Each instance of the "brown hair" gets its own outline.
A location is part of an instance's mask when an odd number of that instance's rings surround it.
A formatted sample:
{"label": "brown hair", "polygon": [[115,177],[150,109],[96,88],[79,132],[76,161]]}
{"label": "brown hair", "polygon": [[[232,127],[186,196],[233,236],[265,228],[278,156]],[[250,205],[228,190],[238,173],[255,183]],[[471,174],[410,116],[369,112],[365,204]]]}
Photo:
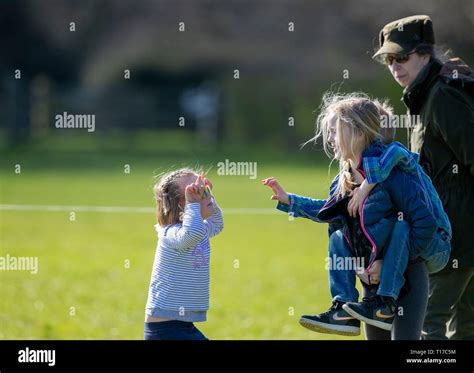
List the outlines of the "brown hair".
{"label": "brown hair", "polygon": [[178,224],[182,219],[183,206],[179,203],[185,198],[180,189],[179,180],[183,177],[190,175],[197,175],[195,171],[189,168],[183,168],[166,173],[160,177],[159,181],[155,184],[153,189],[157,205],[156,215],[158,224],[163,227],[172,224]]}
{"label": "brown hair", "polygon": [[414,50],[417,54],[422,56],[424,55],[428,55],[433,58],[436,57],[435,47],[434,44],[421,43],[415,47]]}

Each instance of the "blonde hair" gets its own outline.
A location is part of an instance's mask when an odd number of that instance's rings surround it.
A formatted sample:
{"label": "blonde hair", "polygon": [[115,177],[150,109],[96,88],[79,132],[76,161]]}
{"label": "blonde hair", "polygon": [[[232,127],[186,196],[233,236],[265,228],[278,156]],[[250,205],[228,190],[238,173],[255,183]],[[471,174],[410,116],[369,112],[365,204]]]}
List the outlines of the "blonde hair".
{"label": "blonde hair", "polygon": [[197,177],[197,173],[193,170],[189,168],[183,168],[163,174],[153,188],[157,206],[156,214],[158,224],[163,227],[172,224],[176,224],[181,221],[182,217],[183,206],[180,205],[180,201],[184,200],[184,196],[180,188],[179,180],[184,177],[192,175]]}
{"label": "blonde hair", "polygon": [[[376,99],[372,99],[364,93],[360,92],[345,94],[327,92],[324,96],[316,122],[316,135],[307,142],[315,142],[322,137],[324,151],[331,159],[339,161],[340,174],[337,192],[338,196],[344,196],[349,193],[356,184],[350,170],[358,165],[352,163],[358,161],[351,158],[359,154],[370,144],[377,139],[387,143],[393,141],[394,131],[381,128],[381,121],[384,116],[389,117],[393,115],[393,111],[386,101],[382,102]],[[331,131],[330,120],[333,116],[336,121],[336,131],[338,135],[334,144],[329,143]],[[349,129],[350,137],[345,139],[342,134],[343,127]]]}

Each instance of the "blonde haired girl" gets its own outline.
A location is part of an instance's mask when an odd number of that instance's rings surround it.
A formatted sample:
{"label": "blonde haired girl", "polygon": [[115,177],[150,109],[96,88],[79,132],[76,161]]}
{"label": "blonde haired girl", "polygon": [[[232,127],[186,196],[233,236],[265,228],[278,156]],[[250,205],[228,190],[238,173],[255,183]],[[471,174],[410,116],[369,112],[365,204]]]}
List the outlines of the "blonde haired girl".
{"label": "blonde haired girl", "polygon": [[[391,159],[393,146],[382,143],[390,136],[380,128],[382,115],[391,115],[391,107],[360,93],[345,94],[325,94],[317,122],[316,135],[309,141],[316,141],[322,137],[324,151],[332,158],[338,161],[340,170],[331,184],[328,199],[319,200],[287,193],[274,178],[263,179],[263,184],[269,186],[273,192],[272,199],[279,200],[277,208],[296,217],[303,217],[318,222],[329,222],[329,258],[361,256],[364,260],[364,269],[329,267],[329,280],[333,304],[327,312],[312,316],[306,315],[299,320],[302,325],[314,331],[347,335],[358,335],[360,331],[360,321],[364,321],[369,329],[375,327],[387,331],[392,330],[392,339],[420,339],[427,296],[427,271],[424,262],[428,262],[434,271],[444,267],[449,257],[451,229],[438,197],[429,179],[415,161],[418,155],[409,152],[409,162],[400,162],[397,167],[384,159]],[[358,217],[348,213],[348,205],[354,194],[354,188],[363,182],[367,172],[376,174],[382,171],[389,174],[386,180],[377,184],[368,197],[363,200],[358,209]],[[355,287],[356,271],[361,279],[366,297],[358,304],[358,293]],[[405,318],[395,314],[396,301],[405,308]],[[398,299],[400,292],[405,284],[404,273],[408,276],[408,286]]]}
{"label": "blonde haired girl", "polygon": [[223,227],[222,213],[211,193],[212,184],[201,172],[200,176],[192,169],[184,168],[164,174],[154,187],[154,191],[157,205],[157,222],[155,228],[158,234],[158,242],[149,289],[145,320],[145,339],[176,340],[203,340],[207,339],[192,323],[205,321],[209,303],[209,270],[210,248],[209,239],[222,231]]}

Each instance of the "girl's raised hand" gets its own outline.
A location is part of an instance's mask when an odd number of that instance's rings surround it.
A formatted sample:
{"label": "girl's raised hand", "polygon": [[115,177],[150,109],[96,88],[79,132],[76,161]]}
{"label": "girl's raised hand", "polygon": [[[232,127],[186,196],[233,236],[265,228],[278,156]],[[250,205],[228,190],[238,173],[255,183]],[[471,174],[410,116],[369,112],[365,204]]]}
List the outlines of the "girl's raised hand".
{"label": "girl's raised hand", "polygon": [[200,186],[202,185],[204,177],[204,174],[202,173],[196,178],[195,185]]}
{"label": "girl's raised hand", "polygon": [[272,197],[270,198],[273,200],[277,200],[283,203],[288,205],[289,203],[289,199],[288,195],[278,182],[274,177],[270,177],[262,180],[262,184],[267,186],[271,188],[273,193]]}
{"label": "girl's raised hand", "polygon": [[211,190],[213,187],[212,183],[210,181],[203,172],[196,178],[195,185],[202,186],[209,186]]}
{"label": "girl's raised hand", "polygon": [[202,198],[201,195],[201,188],[197,185],[194,183],[186,186],[185,191],[185,198],[187,203],[189,203],[200,202]]}
{"label": "girl's raised hand", "polygon": [[207,187],[208,185],[211,190],[212,190],[213,186],[213,185],[209,179],[208,178],[204,178],[204,183]]}
{"label": "girl's raised hand", "polygon": [[203,171],[197,178],[195,182],[195,185],[199,187],[203,199],[206,199],[211,198],[212,194],[211,193],[213,186],[210,180],[205,176],[204,172]]}

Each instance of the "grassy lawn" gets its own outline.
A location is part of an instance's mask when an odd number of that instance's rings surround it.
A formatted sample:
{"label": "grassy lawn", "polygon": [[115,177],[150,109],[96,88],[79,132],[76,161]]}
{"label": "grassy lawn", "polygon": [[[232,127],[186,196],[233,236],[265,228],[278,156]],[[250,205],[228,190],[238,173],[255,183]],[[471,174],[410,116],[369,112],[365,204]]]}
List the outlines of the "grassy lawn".
{"label": "grassy lawn", "polygon": [[[288,191],[324,199],[331,178],[328,174],[326,162],[296,162],[257,155],[252,158],[241,156],[239,160],[258,161],[258,175],[254,181],[247,176],[216,176],[216,162],[226,158],[225,154],[219,157],[192,155],[179,157],[128,153],[74,152],[51,152],[38,150],[5,154],[0,161],[0,204],[154,207],[151,190],[153,174],[176,165],[197,163],[212,168],[208,175],[214,181],[214,195],[224,211],[225,230],[211,242],[211,306],[206,323],[199,326],[210,339],[338,339],[342,337],[314,333],[299,326],[298,319],[301,314],[325,311],[330,304],[325,258],[327,250],[327,226],[304,220],[290,221],[284,213],[268,211],[263,214],[226,212],[226,208],[273,208],[276,204],[269,199],[271,192],[260,184],[260,179],[267,176],[276,176]],[[0,252],[2,256],[38,256],[39,270],[36,275],[25,271],[0,271],[0,339],[142,339],[144,310],[156,243],[154,214],[129,212],[117,213],[76,211],[75,221],[70,221],[70,211],[16,211],[0,209]],[[14,166],[18,162],[22,167],[21,174],[14,174]],[[124,173],[124,164],[131,164],[131,174]]]}

